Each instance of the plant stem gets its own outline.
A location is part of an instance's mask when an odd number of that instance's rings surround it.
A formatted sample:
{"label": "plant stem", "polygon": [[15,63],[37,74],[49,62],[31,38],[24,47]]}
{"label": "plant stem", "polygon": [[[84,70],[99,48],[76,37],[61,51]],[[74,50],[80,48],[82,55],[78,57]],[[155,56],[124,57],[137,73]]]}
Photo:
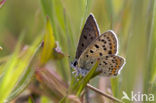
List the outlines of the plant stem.
{"label": "plant stem", "polygon": [[87,87],[85,87],[85,95],[86,103],[90,103],[89,98],[89,91]]}
{"label": "plant stem", "polygon": [[98,93],[110,99],[119,103],[125,103],[123,102],[117,98],[103,92],[99,89],[96,88],[89,84],[87,84],[87,88],[88,88],[96,92],[97,93]]}

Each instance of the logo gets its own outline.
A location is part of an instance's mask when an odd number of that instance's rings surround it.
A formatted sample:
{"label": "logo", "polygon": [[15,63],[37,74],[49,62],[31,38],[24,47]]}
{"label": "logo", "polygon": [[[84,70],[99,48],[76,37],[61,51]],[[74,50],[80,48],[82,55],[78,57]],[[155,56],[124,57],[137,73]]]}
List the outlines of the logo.
{"label": "logo", "polygon": [[140,92],[134,93],[134,91],[131,91],[131,96],[127,96],[129,95],[124,91],[121,93],[123,93],[123,97],[121,98],[122,100],[125,99],[131,101],[154,101],[154,94],[144,94]]}

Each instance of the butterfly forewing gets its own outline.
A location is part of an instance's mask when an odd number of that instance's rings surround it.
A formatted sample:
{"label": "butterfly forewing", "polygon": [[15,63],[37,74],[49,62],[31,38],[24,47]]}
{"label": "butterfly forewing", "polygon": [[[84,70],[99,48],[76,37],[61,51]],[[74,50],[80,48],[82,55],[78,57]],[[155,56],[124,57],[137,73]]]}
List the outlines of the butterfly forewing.
{"label": "butterfly forewing", "polygon": [[89,44],[99,36],[99,31],[95,20],[93,16],[94,15],[89,15],[89,17],[88,17],[83,29],[81,34],[77,49],[76,54],[75,60],[76,59],[78,59],[82,53],[88,46]]}
{"label": "butterfly forewing", "polygon": [[118,53],[117,52],[117,40],[115,35],[112,31],[109,31],[105,32],[105,33],[101,35],[88,46],[84,51],[80,57],[79,62],[80,60],[80,59],[84,61],[85,62],[88,58],[89,57],[94,57],[92,58],[99,57],[100,57],[110,54],[110,55]]}

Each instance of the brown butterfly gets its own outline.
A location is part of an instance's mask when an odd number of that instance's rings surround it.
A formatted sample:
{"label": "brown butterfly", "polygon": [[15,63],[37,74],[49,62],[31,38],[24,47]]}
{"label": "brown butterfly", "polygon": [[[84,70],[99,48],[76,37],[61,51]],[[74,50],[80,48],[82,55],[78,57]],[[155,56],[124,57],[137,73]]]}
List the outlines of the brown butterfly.
{"label": "brown butterfly", "polygon": [[125,63],[125,59],[124,58],[117,55],[118,47],[118,40],[115,33],[111,30],[108,31],[100,35],[99,36],[99,31],[95,20],[92,14],[90,14],[89,17],[88,17],[83,29],[81,35],[78,45],[74,62],[72,64],[72,68],[73,66],[76,70],[77,75],[82,74],[80,75],[85,76],[89,71],[95,64],[98,58],[100,61],[99,65],[98,63],[97,71],[102,71],[102,75],[105,76],[109,77],[112,76],[116,76],[122,68]]}

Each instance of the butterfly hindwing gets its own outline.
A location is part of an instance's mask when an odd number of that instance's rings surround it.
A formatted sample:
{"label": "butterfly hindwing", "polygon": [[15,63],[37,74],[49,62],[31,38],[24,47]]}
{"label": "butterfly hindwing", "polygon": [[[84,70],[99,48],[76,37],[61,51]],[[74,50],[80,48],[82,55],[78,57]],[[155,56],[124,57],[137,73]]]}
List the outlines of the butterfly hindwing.
{"label": "butterfly hindwing", "polygon": [[100,62],[97,68],[98,71],[101,71],[103,76],[107,76],[108,77],[112,76],[116,76],[120,70],[121,70],[123,65],[124,65],[124,59],[122,57],[114,55],[105,55],[107,56],[97,57],[88,57],[88,58],[85,62],[82,60],[79,62],[81,65],[78,64],[79,66],[82,70],[84,69],[89,71],[91,67],[92,68],[94,66],[98,58],[100,61]]}
{"label": "butterfly hindwing", "polygon": [[124,60],[125,62],[124,58],[120,57],[121,56],[111,55],[107,55],[109,56],[105,56],[99,59],[101,59],[101,60],[99,65],[97,69],[101,69],[102,71],[102,75],[110,77],[108,76],[117,76],[117,75],[122,68],[124,64]]}
{"label": "butterfly hindwing", "polygon": [[95,20],[92,14],[91,13],[87,19],[81,34],[77,49],[76,54],[75,60],[76,59],[78,59],[82,53],[88,46],[89,44],[99,36],[99,31]]}

